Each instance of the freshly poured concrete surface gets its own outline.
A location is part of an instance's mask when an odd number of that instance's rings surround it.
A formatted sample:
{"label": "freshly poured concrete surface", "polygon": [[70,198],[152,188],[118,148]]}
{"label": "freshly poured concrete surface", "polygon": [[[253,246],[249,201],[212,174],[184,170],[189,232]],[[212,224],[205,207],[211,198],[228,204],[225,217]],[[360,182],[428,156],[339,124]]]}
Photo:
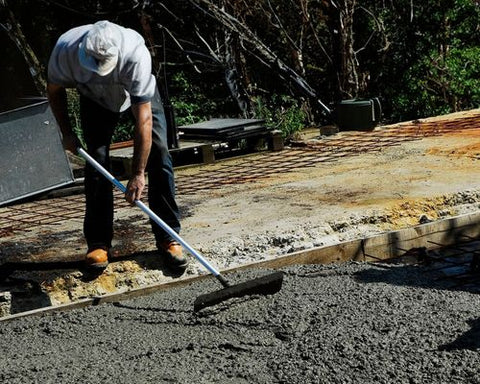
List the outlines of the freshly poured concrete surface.
{"label": "freshly poured concrete surface", "polygon": [[[0,382],[13,383],[325,383],[480,383],[480,296],[466,291],[446,289],[445,280],[437,279],[435,272],[422,267],[403,265],[375,265],[350,263],[342,265],[290,267],[286,269],[283,289],[275,295],[234,300],[195,314],[192,310],[193,300],[197,295],[219,289],[218,282],[210,280],[128,301],[66,312],[19,319],[0,324]],[[239,282],[268,271],[250,271],[232,276],[232,280]]]}

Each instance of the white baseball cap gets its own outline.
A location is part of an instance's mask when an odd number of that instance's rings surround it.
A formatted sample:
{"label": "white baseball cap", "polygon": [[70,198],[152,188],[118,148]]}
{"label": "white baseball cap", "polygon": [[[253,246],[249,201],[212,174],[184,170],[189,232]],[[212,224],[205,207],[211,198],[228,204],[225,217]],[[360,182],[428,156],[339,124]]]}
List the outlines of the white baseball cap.
{"label": "white baseball cap", "polygon": [[79,45],[79,60],[81,65],[85,68],[96,73],[101,76],[105,76],[112,72],[118,62],[119,48],[121,41],[121,33],[118,27],[114,24],[108,21],[100,21],[92,25],[91,29],[84,37],[82,41]]}

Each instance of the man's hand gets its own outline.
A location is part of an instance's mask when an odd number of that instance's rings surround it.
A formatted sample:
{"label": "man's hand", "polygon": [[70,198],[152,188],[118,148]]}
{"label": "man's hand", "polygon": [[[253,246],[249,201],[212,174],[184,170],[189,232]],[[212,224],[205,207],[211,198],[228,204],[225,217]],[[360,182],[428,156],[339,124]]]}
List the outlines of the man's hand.
{"label": "man's hand", "polygon": [[145,187],[145,177],[144,173],[133,175],[129,181],[126,188],[125,198],[130,204],[134,204],[135,200],[140,200],[142,196],[143,191]]}
{"label": "man's hand", "polygon": [[64,149],[69,151],[74,154],[77,154],[77,149],[82,146],[78,138],[75,134],[71,133],[72,134],[63,135],[62,141]]}

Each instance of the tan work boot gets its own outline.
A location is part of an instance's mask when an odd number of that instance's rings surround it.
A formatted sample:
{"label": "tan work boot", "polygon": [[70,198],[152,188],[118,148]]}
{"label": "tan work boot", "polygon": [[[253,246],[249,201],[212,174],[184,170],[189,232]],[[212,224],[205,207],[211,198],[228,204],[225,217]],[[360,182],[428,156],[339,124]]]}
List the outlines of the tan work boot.
{"label": "tan work boot", "polygon": [[102,248],[94,248],[96,249],[91,249],[87,252],[85,261],[88,267],[94,268],[97,269],[103,269],[107,267],[108,265],[108,252],[106,249]]}
{"label": "tan work boot", "polygon": [[162,255],[167,266],[174,268],[185,269],[188,264],[188,260],[183,256],[183,252],[182,247],[178,242],[172,240],[168,240],[159,244],[158,248]]}

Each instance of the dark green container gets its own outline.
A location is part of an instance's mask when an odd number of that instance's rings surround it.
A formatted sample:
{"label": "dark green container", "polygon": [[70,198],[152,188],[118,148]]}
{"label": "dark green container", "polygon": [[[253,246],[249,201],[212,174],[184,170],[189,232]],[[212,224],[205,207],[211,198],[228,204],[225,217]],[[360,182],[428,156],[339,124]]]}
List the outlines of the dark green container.
{"label": "dark green container", "polygon": [[373,98],[371,99],[355,99],[345,100],[338,103],[335,112],[335,117],[336,123],[341,131],[347,131],[351,130],[362,131],[366,131],[373,130],[380,120],[382,112],[380,102],[378,98]]}

